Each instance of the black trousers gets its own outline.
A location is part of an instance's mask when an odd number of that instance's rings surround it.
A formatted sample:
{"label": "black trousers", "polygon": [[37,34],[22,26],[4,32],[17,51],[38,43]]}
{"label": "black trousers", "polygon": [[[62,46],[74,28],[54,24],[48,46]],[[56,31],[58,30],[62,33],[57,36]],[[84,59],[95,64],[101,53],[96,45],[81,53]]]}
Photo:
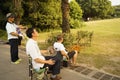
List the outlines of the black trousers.
{"label": "black trousers", "polygon": [[9,39],[10,48],[11,60],[13,62],[17,61],[19,59],[18,54],[18,39]]}
{"label": "black trousers", "polygon": [[52,74],[55,75],[59,74],[60,72],[61,61],[58,57],[58,55],[54,56],[45,56],[46,61],[47,60],[51,59],[55,60],[55,64],[53,65],[51,65],[45,64],[44,67],[49,67],[49,70],[52,71]]}
{"label": "black trousers", "polygon": [[72,52],[68,52],[69,59],[73,58],[73,57],[75,53],[75,51],[70,51]]}
{"label": "black trousers", "polygon": [[19,36],[18,39],[18,45],[21,45],[22,37],[23,36]]}

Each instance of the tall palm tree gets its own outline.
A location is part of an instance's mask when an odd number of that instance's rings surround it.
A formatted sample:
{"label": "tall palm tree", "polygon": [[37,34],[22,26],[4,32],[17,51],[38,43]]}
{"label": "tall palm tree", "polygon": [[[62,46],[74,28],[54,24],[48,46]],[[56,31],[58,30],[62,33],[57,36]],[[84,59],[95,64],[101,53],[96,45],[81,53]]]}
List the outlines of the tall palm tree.
{"label": "tall palm tree", "polygon": [[69,5],[68,0],[62,0],[61,2],[62,16],[62,27],[61,25],[62,29],[62,33],[69,33],[70,31],[69,18]]}

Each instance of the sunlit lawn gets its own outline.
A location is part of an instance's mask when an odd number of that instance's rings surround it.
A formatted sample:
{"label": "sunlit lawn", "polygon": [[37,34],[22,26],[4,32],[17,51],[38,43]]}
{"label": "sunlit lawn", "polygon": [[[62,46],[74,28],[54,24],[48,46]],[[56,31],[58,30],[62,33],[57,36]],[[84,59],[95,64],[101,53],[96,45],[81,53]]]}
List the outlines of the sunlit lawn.
{"label": "sunlit lawn", "polygon": [[[70,31],[73,33],[75,33],[80,30],[91,31],[95,32],[94,33],[93,36],[92,43],[91,47],[88,47],[82,48],[79,54],[78,59],[78,63],[82,64],[80,65],[84,65],[86,66],[98,68],[98,69],[103,70],[110,73],[115,74],[120,76],[120,18],[116,19],[111,19],[107,20],[93,21],[85,22],[86,27],[83,27],[79,29],[74,29]],[[51,32],[46,32],[48,33],[40,33],[40,36],[39,41],[42,41],[46,39],[47,37]],[[53,30],[52,32],[54,32]],[[58,32],[60,32],[59,30]]]}
{"label": "sunlit lawn", "polygon": [[[81,29],[79,30],[83,30],[94,31],[94,33],[92,41],[92,45],[91,47],[87,47],[83,49],[81,49],[81,51],[78,57],[78,62],[87,66],[94,67],[95,67],[102,70],[106,71],[110,73],[115,74],[120,76],[120,18],[118,19],[112,19],[108,20],[94,21],[86,22],[86,27],[84,27]],[[76,31],[75,29],[74,31]]]}

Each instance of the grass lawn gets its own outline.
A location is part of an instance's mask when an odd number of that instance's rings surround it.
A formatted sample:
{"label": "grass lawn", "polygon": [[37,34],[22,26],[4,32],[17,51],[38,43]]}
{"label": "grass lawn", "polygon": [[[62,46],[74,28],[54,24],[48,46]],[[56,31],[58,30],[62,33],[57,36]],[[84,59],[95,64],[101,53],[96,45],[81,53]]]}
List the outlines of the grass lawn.
{"label": "grass lawn", "polygon": [[[78,56],[78,63],[79,63],[86,66],[90,67],[94,67],[99,69],[113,74],[118,75],[120,76],[120,18],[116,19],[111,19],[105,20],[93,21],[85,22],[86,27],[83,27],[79,29],[72,29],[71,32],[74,33],[75,33],[80,30],[91,31],[95,32],[94,33],[93,36],[92,43],[91,47],[88,47],[82,48]],[[48,35],[49,34],[52,32],[48,32],[46,33],[40,33],[40,39],[38,40],[42,41],[40,40],[45,40]],[[60,32],[59,30],[58,32]]]}
{"label": "grass lawn", "polygon": [[[78,62],[81,64],[91,67],[95,67],[99,69],[113,74],[118,75],[120,76],[120,18],[116,19],[112,19],[106,20],[94,21],[86,22],[86,27],[84,27],[78,30],[83,30],[92,31],[94,32],[93,36],[92,43],[91,47],[86,47],[82,49],[81,50],[81,51],[78,57]],[[77,30],[72,30],[72,32],[74,32]]]}

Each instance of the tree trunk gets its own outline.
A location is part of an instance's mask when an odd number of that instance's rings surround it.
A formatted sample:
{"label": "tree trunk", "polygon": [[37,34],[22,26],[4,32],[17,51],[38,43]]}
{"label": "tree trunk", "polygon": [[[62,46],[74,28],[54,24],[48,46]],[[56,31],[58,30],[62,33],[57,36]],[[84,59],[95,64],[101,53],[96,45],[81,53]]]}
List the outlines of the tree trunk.
{"label": "tree trunk", "polygon": [[68,0],[62,0],[61,2],[62,16],[62,27],[61,25],[62,29],[62,33],[70,33],[70,29],[69,20],[69,5]]}
{"label": "tree trunk", "polygon": [[14,13],[16,14],[16,18],[15,22],[16,24],[20,24],[21,16],[21,12],[22,14],[21,9],[22,9],[21,4],[22,0],[13,0],[14,8]]}

